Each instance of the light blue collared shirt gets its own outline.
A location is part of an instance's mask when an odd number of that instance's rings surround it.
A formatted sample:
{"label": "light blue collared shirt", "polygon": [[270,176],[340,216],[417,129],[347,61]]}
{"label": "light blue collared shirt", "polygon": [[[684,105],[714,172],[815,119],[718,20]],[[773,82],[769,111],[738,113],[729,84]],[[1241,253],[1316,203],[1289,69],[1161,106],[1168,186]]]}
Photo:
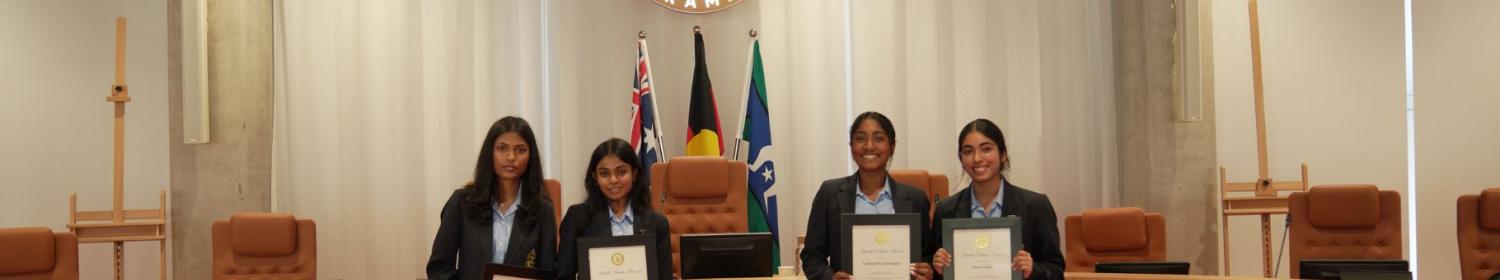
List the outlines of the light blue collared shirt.
{"label": "light blue collared shirt", "polygon": [[856,182],[854,195],[856,196],[855,214],[895,214],[889,183],[889,178],[883,185],[875,201],[871,202],[868,198],[860,189],[857,180]]}
{"label": "light blue collared shirt", "polygon": [[510,234],[512,230],[516,217],[517,210],[523,198],[518,188],[514,201],[503,211],[498,206],[499,200],[492,207],[494,214],[492,229],[492,236],[494,240],[494,253],[492,262],[497,263],[503,263],[505,255],[507,251],[510,239]]}
{"label": "light blue collared shirt", "polygon": [[628,202],[623,216],[618,216],[613,209],[608,209],[612,236],[630,236],[634,234],[633,219],[633,213],[631,205]]}
{"label": "light blue collared shirt", "polygon": [[1000,189],[995,195],[991,204],[992,206],[987,213],[984,208],[977,199],[977,197],[971,190],[971,218],[993,218],[1002,217],[1002,206],[1004,187],[1005,183],[1003,179],[1000,184]]}

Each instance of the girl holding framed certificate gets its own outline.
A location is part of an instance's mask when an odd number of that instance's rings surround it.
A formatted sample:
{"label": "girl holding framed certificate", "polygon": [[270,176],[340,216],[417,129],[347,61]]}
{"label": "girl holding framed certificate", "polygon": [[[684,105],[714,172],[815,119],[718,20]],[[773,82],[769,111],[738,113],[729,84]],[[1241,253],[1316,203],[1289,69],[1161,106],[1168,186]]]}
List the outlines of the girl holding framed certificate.
{"label": "girl holding framed certificate", "polygon": [[[971,184],[959,192],[938,202],[934,227],[941,229],[943,219],[988,218],[1019,216],[1021,221],[1022,248],[1011,258],[1011,269],[1021,272],[1024,279],[1063,280],[1065,261],[1061,252],[1055,211],[1046,195],[1027,190],[1012,184],[1004,178],[1003,170],[1008,169],[1010,163],[1003,135],[998,126],[986,119],[977,119],[964,126],[959,135],[958,155],[965,173],[972,178]],[[932,259],[934,267],[939,271],[954,264],[950,248],[938,248]],[[942,235],[932,235],[941,240]]]}
{"label": "girl holding framed certificate", "polygon": [[598,145],[591,156],[585,178],[586,198],[584,202],[570,206],[566,212],[559,231],[561,241],[558,252],[558,279],[572,279],[584,277],[579,271],[586,271],[578,249],[580,238],[590,237],[630,236],[647,235],[654,237],[655,267],[666,270],[655,273],[661,279],[672,279],[670,227],[666,216],[653,209],[650,197],[649,182],[638,180],[646,169],[628,142],[617,138],[612,138]]}
{"label": "girl holding framed certificate", "polygon": [[[841,220],[843,214],[881,214],[914,213],[920,214],[920,236],[930,236],[928,217],[930,204],[924,191],[895,181],[888,176],[887,167],[896,143],[896,133],[892,123],[886,116],[876,112],[865,112],[856,117],[850,129],[849,140],[850,152],[859,169],[856,173],[848,176],[824,181],[815,196],[810,212],[804,246],[800,256],[807,279],[817,280],[830,279],[852,279],[851,267],[844,267],[840,252],[850,248],[841,248]],[[923,262],[909,264],[911,277],[918,279],[929,279],[932,274],[930,264]],[[928,242],[932,238],[920,238],[921,256],[930,256],[933,249],[937,247]]]}

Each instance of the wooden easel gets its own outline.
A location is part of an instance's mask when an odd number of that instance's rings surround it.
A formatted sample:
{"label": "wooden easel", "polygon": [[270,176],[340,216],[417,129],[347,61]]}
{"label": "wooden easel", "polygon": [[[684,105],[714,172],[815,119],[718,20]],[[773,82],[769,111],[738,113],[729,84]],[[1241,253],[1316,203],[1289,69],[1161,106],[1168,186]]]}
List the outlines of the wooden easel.
{"label": "wooden easel", "polygon": [[[1269,175],[1265,121],[1263,86],[1258,21],[1258,5],[1256,0],[1249,0],[1249,9],[1251,52],[1254,92],[1258,156],[1258,179],[1254,182],[1229,182],[1226,169],[1220,166],[1220,182],[1222,206],[1221,213],[1222,218],[1224,275],[1230,274],[1229,231],[1229,217],[1240,215],[1260,215],[1263,262],[1263,277],[1272,277],[1272,239],[1270,219],[1271,214],[1288,214],[1288,197],[1280,196],[1280,191],[1303,191],[1307,190],[1308,168],[1306,162],[1301,165],[1301,181],[1274,181]],[[1231,196],[1230,193],[1254,192],[1249,196]]]}
{"label": "wooden easel", "polygon": [[124,241],[158,241],[160,245],[160,279],[166,279],[166,209],[165,190],[159,193],[159,208],[153,209],[127,210],[123,209],[124,193],[124,113],[125,103],[131,101],[125,81],[125,43],[126,21],[124,17],[116,17],[115,81],[106,100],[114,103],[114,149],[113,206],[112,210],[100,211],[77,211],[77,193],[69,193],[69,222],[67,226],[78,238],[79,243],[90,243],[113,242],[115,279],[122,280],[124,269],[123,259]]}

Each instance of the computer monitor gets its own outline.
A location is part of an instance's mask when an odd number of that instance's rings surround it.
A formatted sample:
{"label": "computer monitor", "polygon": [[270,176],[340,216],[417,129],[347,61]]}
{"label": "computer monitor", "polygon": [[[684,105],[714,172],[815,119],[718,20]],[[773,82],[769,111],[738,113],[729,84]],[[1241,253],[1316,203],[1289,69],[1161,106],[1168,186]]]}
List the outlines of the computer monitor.
{"label": "computer monitor", "polygon": [[729,233],[725,234],[687,234],[679,237],[681,273],[683,278],[718,278],[741,277],[768,277],[773,275],[775,269],[772,264],[773,236],[769,233]]}
{"label": "computer monitor", "polygon": [[1362,277],[1377,277],[1381,279],[1410,279],[1409,264],[1404,260],[1343,259],[1305,259],[1300,261],[1300,274],[1297,278],[1308,279],[1342,279],[1344,272],[1355,272]]}
{"label": "computer monitor", "polygon": [[1171,261],[1153,261],[1149,262],[1120,262],[1098,263],[1095,268],[1095,272],[1102,273],[1120,273],[1143,274],[1160,274],[1183,275],[1189,274],[1190,266],[1189,262]]}

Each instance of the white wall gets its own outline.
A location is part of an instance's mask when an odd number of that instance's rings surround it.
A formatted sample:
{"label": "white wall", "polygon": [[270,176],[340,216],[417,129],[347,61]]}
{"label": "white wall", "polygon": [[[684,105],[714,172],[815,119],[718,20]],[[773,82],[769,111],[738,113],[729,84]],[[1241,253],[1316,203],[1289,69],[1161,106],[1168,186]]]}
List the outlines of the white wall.
{"label": "white wall", "polygon": [[[1406,194],[1407,178],[1403,28],[1403,3],[1395,0],[1285,1],[1259,1],[1260,29],[1270,176],[1278,180],[1299,180],[1301,162],[1309,163],[1310,185],[1353,183],[1367,183]],[[1230,182],[1252,182],[1258,174],[1249,42],[1248,10],[1246,0],[1212,2],[1214,73],[1217,118],[1217,151],[1220,165],[1227,168]],[[1235,276],[1258,276],[1262,273],[1259,217],[1239,216],[1231,219],[1230,236],[1231,270]],[[1283,216],[1272,216],[1273,246],[1280,246],[1284,227]],[[1288,256],[1283,256],[1279,276],[1289,275]]]}
{"label": "white wall", "polygon": [[1500,79],[1496,79],[1496,70],[1500,65],[1500,38],[1492,36],[1500,27],[1500,18],[1495,18],[1493,12],[1500,9],[1500,1],[1412,1],[1413,54],[1415,75],[1414,88],[1417,198],[1418,252],[1420,277],[1424,279],[1460,279],[1456,238],[1455,201],[1461,195],[1478,193],[1485,188],[1500,186],[1500,129],[1500,110]]}
{"label": "white wall", "polygon": [[[0,227],[48,227],[55,231],[67,231],[68,193],[78,193],[79,210],[106,210],[112,208],[113,132],[113,105],[104,99],[113,80],[115,16],[128,17],[127,80],[133,100],[126,105],[125,204],[126,209],[155,208],[158,204],[158,192],[168,188],[169,170],[167,114],[167,10],[165,1],[21,1],[7,2],[0,12],[0,39],[0,85],[7,87],[0,94],[0,127],[5,139],[0,152]],[[130,242],[125,247],[126,279],[158,279],[159,249],[157,242]],[[113,277],[112,245],[105,243],[80,244],[80,279],[103,279]]]}

